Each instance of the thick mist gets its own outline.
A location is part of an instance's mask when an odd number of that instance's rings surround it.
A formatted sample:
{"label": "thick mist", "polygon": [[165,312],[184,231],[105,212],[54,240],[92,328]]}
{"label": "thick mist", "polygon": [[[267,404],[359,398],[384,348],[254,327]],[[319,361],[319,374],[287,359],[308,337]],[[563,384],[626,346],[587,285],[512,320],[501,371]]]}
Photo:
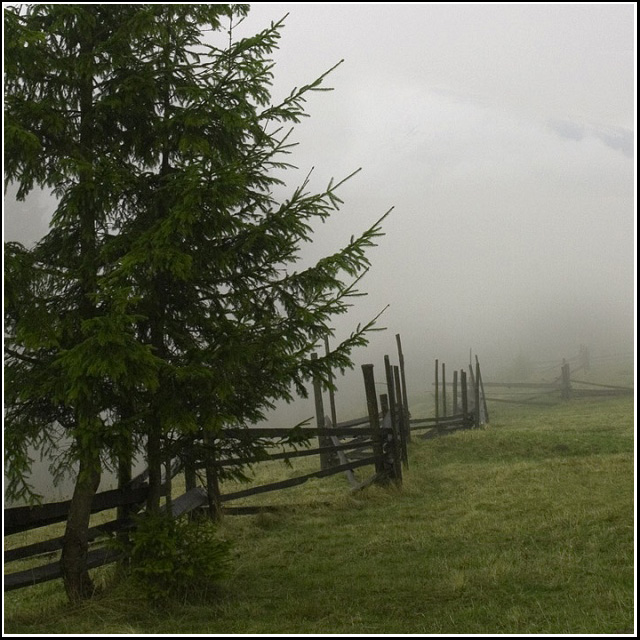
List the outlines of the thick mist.
{"label": "thick mist", "polygon": [[[378,323],[388,331],[372,334],[370,346],[354,354],[355,369],[337,380],[339,420],[366,414],[360,364],[373,363],[383,388],[383,356],[397,363],[395,334],[402,335],[410,399],[419,405],[431,391],[435,358],[453,369],[468,365],[470,348],[479,357],[486,380],[502,374],[520,353],[536,362],[573,357],[584,344],[595,356],[616,353],[633,359],[635,331],[635,127],[634,10],[633,5],[367,5],[294,5],[256,4],[235,34],[252,34],[289,13],[275,60],[274,100],[288,95],[292,88],[310,82],[341,59],[346,60],[327,78],[333,92],[315,94],[308,102],[309,117],[298,126],[292,138],[300,144],[289,158],[299,169],[289,171],[285,180],[292,191],[314,167],[309,188],[322,189],[332,176],[339,179],[363,167],[339,192],[345,203],[303,249],[301,267],[341,247],[393,206],[378,246],[371,251],[372,268],[360,284],[367,297],[356,299],[349,315],[335,319],[336,341],[389,306]],[[47,194],[35,194],[25,203],[15,203],[10,188],[5,199],[4,238],[30,244],[45,233],[53,205]],[[302,401],[277,412],[270,419],[285,424],[313,416],[313,401]]]}

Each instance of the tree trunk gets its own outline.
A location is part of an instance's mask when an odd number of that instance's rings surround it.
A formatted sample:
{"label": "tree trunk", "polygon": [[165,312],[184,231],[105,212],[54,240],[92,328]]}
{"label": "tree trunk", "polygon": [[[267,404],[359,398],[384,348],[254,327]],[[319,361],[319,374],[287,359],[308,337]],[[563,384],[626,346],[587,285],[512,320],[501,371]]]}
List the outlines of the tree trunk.
{"label": "tree trunk", "polygon": [[[94,297],[97,291],[98,266],[97,249],[97,208],[95,200],[94,151],[94,128],[95,124],[93,90],[93,66],[95,46],[92,15],[96,13],[94,7],[87,7],[79,20],[78,41],[80,46],[79,57],[83,64],[83,69],[78,78],[78,87],[80,118],[80,144],[77,152],[79,164],[78,181],[78,192],[81,205],[79,213],[79,247],[81,260],[78,269],[78,281],[82,295],[79,307],[80,320],[88,320],[96,316]],[[92,502],[100,481],[101,473],[100,449],[94,436],[95,419],[99,412],[91,395],[78,400],[76,417],[79,429],[78,446],[79,468],[66,526],[61,559],[61,567],[65,589],[71,603],[77,603],[90,597],[95,592],[87,569],[88,533]],[[79,334],[77,340],[83,340]]]}
{"label": "tree trunk", "polygon": [[101,474],[99,456],[87,452],[81,459],[79,471],[70,507],[64,538],[61,561],[61,567],[65,589],[69,600],[74,604],[91,597],[94,592],[94,587],[87,568],[88,538],[88,530],[92,501],[99,485]]}

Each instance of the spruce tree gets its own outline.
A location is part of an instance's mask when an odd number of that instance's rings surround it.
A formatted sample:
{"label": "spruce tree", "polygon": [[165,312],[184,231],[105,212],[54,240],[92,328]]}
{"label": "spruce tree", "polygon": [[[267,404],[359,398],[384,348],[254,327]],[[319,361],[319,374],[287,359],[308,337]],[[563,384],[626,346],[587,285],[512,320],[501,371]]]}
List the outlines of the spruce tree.
{"label": "spruce tree", "polygon": [[[251,38],[234,39],[232,25],[247,15],[248,5],[32,5],[25,10],[5,9],[5,180],[17,182],[21,199],[36,185],[54,190],[59,202],[48,234],[30,251],[16,244],[5,247],[6,316],[5,387],[7,461],[10,494],[25,494],[29,444],[54,444],[60,430],[74,440],[61,466],[72,460],[80,464],[65,536],[62,562],[66,591],[73,602],[89,596],[92,588],[86,569],[87,533],[91,503],[105,465],[144,449],[149,465],[149,511],[159,509],[161,491],[160,466],[168,455],[184,455],[193,439],[225,448],[224,428],[257,422],[276,401],[303,394],[312,377],[331,385],[331,370],[349,368],[352,349],[365,344],[374,322],[358,328],[326,357],[311,359],[314,349],[331,333],[332,318],[347,311],[359,279],[370,265],[366,252],[380,234],[382,218],[339,251],[308,268],[295,270],[305,242],[312,241],[313,226],[340,209],[339,182],[318,193],[310,192],[307,178],[282,201],[274,197],[289,163],[291,128],[305,116],[305,102],[311,91],[324,90],[325,75],[294,91],[279,104],[272,104],[270,90],[274,69],[269,57],[277,47],[283,25],[281,20]],[[255,451],[263,446],[252,438],[231,446]]]}

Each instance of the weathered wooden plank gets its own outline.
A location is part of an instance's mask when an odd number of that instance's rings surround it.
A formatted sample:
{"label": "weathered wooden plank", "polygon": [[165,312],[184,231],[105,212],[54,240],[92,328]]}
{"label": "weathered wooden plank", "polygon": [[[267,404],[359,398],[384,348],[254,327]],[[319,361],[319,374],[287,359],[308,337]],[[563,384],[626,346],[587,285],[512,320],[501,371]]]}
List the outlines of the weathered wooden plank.
{"label": "weathered wooden plank", "polygon": [[172,500],[171,505],[171,513],[174,518],[178,517],[193,510],[202,506],[208,505],[209,499],[206,490],[201,487],[195,487],[178,497]]}
{"label": "weathered wooden plank", "polygon": [[556,383],[546,383],[524,382],[484,382],[484,387],[495,387],[518,388],[553,388],[558,389],[559,385]]}
{"label": "weathered wooden plank", "polygon": [[517,399],[487,398],[487,401],[492,402],[504,403],[519,404],[531,405],[544,406],[550,406],[554,403],[548,402],[536,402],[537,399],[544,396],[538,395],[532,397],[526,397]]}
{"label": "weathered wooden plank", "polygon": [[[265,457],[255,457],[237,458],[216,460],[213,466],[220,467],[224,467],[235,466],[241,464],[250,464],[263,462],[273,460],[284,460],[292,458],[310,456],[325,452],[330,453],[340,450],[349,450],[361,448],[365,448],[372,445],[373,441],[370,436],[368,438],[358,442],[351,441],[329,446],[286,452],[272,453]],[[198,465],[196,462],[196,469]]]}
{"label": "weathered wooden plank", "polygon": [[298,429],[262,427],[250,428],[231,428],[225,429],[215,437],[218,437],[239,439],[243,438],[254,439],[283,439],[287,438],[293,434],[299,435],[305,439],[311,439],[315,437],[322,436],[330,437],[332,435],[343,436],[354,435],[372,435],[373,431],[371,427],[351,427],[337,426],[330,429],[313,427],[302,427]]}
{"label": "weathered wooden plank", "polygon": [[610,385],[598,383],[570,379],[570,382],[576,384],[581,384],[598,387],[601,387],[614,390],[627,391],[631,392],[634,391],[633,387],[629,387],[614,385]]}
{"label": "weathered wooden plank", "polygon": [[633,394],[634,390],[632,389],[572,389],[572,395],[578,397],[588,397],[607,396],[611,396],[628,395]]}
{"label": "weathered wooden plank", "polygon": [[469,429],[470,427],[466,425],[460,425],[458,426],[450,427],[446,429],[437,430],[435,428],[430,431],[425,433],[418,436],[421,439],[425,440],[435,438],[446,435],[456,432],[460,430]]}
{"label": "weathered wooden plank", "polygon": [[[449,429],[459,427],[464,427],[469,426],[473,421],[472,417],[466,420],[462,419],[451,422],[436,424],[419,425],[411,428],[413,431],[430,430],[435,430],[439,429],[443,431]],[[474,414],[470,414],[471,417]]]}
{"label": "weathered wooden plank", "polygon": [[[4,575],[4,592],[9,591],[37,584],[62,577],[60,562],[56,562],[41,566],[25,570]],[[87,556],[87,568],[91,569],[96,568],[115,561],[121,557],[121,553],[115,550],[103,547],[89,552]]]}
{"label": "weathered wooden plank", "polygon": [[[38,555],[56,552],[62,549],[64,537],[60,536],[52,539],[4,551],[4,561],[5,563]],[[88,529],[88,539],[90,543],[102,536],[111,534],[131,528],[133,525],[131,520],[125,519],[117,519]]]}
{"label": "weathered wooden plank", "polygon": [[367,479],[359,483],[351,489],[350,493],[352,494],[365,488],[376,482],[381,481],[377,473]]}
{"label": "weathered wooden plank", "polygon": [[[4,510],[4,535],[8,535],[58,522],[65,521],[69,510],[70,500],[34,506],[15,507]],[[141,503],[145,501],[148,491],[147,486],[134,489],[115,489],[99,493],[94,496],[90,512],[94,513],[124,505]]]}
{"label": "weathered wooden plank", "polygon": [[[223,515],[254,515],[262,513],[277,513],[283,511],[284,507],[280,506],[258,505],[252,506],[223,506],[222,511]],[[290,508],[290,504],[286,508]]]}
{"label": "weathered wooden plank", "polygon": [[340,473],[346,470],[368,465],[374,464],[376,460],[375,456],[363,460],[350,462],[345,465],[338,465],[329,469],[322,470],[294,478],[267,484],[228,494],[222,494],[219,499],[223,502],[258,494],[296,486],[302,484],[312,478],[321,478]]}
{"label": "weathered wooden plank", "polygon": [[[335,445],[338,458],[341,465],[345,465],[349,462],[346,457],[343,451],[338,448],[340,444],[336,436],[332,436],[331,439],[332,443]],[[351,486],[353,487],[357,485],[358,481],[352,469],[350,468],[345,470],[345,474]]]}
{"label": "weathered wooden plank", "polygon": [[464,418],[464,413],[459,413],[451,416],[436,418],[420,418],[410,419],[410,424],[414,425],[426,423],[430,423],[435,426],[436,423],[445,424],[448,422],[454,422]]}
{"label": "weathered wooden plank", "polygon": [[369,424],[369,416],[362,417],[337,423],[334,428],[349,428],[361,425]]}

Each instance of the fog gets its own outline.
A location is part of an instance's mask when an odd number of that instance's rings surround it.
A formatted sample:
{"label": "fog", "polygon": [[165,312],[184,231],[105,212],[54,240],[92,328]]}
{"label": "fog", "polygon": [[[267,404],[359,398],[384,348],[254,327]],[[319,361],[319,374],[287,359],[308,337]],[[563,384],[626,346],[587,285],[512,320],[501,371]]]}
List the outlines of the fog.
{"label": "fog", "polygon": [[[304,249],[304,261],[310,262],[342,246],[393,206],[378,246],[370,254],[373,266],[359,287],[369,295],[359,299],[349,314],[335,320],[337,340],[390,305],[379,322],[388,331],[372,334],[369,348],[354,353],[355,370],[337,383],[343,420],[364,406],[359,365],[372,362],[381,379],[384,354],[397,362],[395,334],[402,335],[410,393],[418,401],[431,385],[435,357],[455,368],[466,366],[471,348],[489,375],[497,374],[521,352],[539,361],[573,356],[584,343],[595,353],[635,354],[636,227],[635,218],[635,4],[502,5],[489,4],[253,4],[249,17],[236,30],[237,35],[254,33],[288,13],[275,67],[274,98],[282,97],[344,59],[327,81],[334,91],[314,94],[308,101],[308,118],[297,128],[293,138],[300,143],[291,159],[300,169],[289,172],[288,183],[293,189],[313,167],[312,186],[321,189],[331,177],[341,178],[363,167],[339,192],[345,204],[331,220],[317,230],[314,243]],[[5,200],[4,239],[29,243],[46,232],[50,201],[41,196],[21,205]],[[312,405],[301,403],[278,414],[285,421],[313,415]]]}

